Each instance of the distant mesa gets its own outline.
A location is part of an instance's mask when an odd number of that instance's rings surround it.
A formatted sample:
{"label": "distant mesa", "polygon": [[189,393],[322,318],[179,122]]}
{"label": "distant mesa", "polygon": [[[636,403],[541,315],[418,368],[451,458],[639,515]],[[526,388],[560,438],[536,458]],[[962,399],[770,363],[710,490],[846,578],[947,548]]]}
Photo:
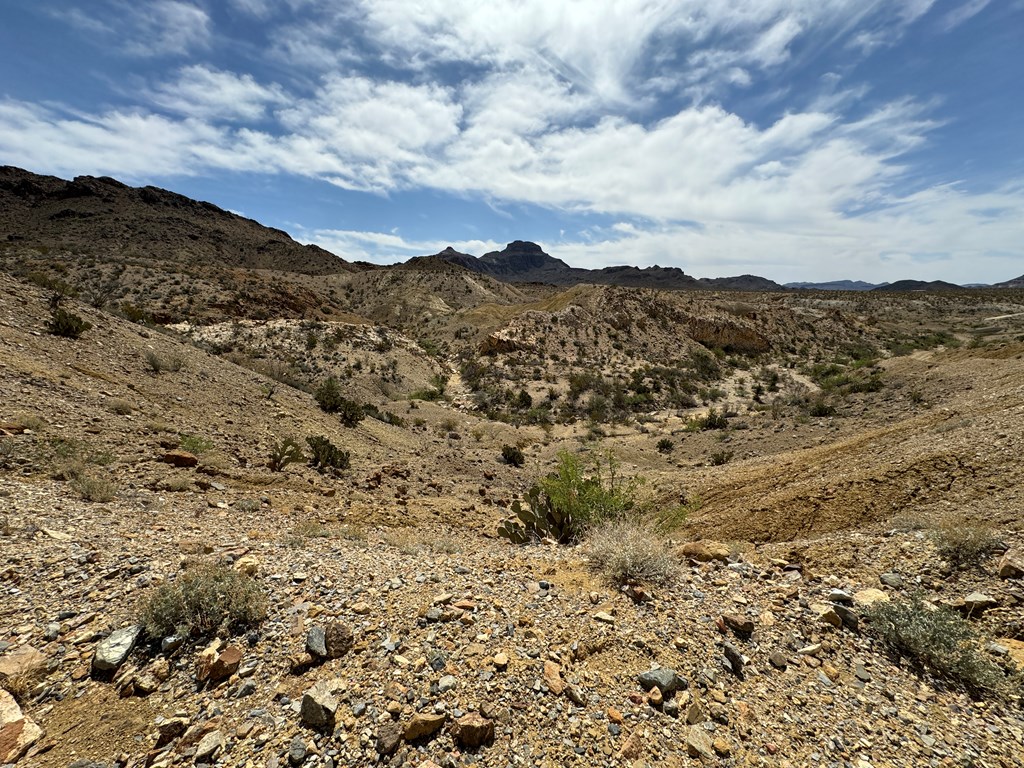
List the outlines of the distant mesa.
{"label": "distant mesa", "polygon": [[874,288],[873,291],[896,292],[937,292],[958,291],[965,290],[962,286],[942,281],[901,280],[896,282]]}
{"label": "distant mesa", "polygon": [[583,283],[673,290],[690,289],[769,291],[782,290],[782,286],[768,279],[752,275],[707,279],[700,279],[687,275],[680,268],[655,266],[643,268],[625,265],[594,269],[572,267],[565,262],[546,253],[540,245],[529,241],[515,240],[501,250],[489,252],[480,257],[459,252],[450,246],[435,255],[410,259],[406,264],[424,264],[431,260],[439,260],[507,282],[528,283],[535,282],[563,286],[570,286]]}
{"label": "distant mesa", "polygon": [[866,291],[889,285],[885,283],[876,284],[858,280],[836,280],[838,281],[816,282],[794,282],[786,283],[784,287],[794,289],[798,289],[832,291]]}

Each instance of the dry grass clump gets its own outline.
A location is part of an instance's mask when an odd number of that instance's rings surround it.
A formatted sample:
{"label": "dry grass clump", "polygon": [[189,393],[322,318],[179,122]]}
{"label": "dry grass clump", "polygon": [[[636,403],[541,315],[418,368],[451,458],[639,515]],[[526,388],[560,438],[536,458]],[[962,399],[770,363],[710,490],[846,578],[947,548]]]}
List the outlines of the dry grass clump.
{"label": "dry grass clump", "polygon": [[939,555],[955,569],[960,570],[980,566],[991,554],[1002,547],[1002,541],[991,528],[981,525],[970,525],[961,519],[945,519],[933,532],[931,536]]}
{"label": "dry grass clump", "polygon": [[110,479],[89,474],[80,473],[70,481],[73,488],[79,493],[83,500],[96,503],[104,503],[112,501],[116,497],[118,489],[116,484]]}
{"label": "dry grass clump", "polygon": [[14,675],[0,674],[0,689],[7,691],[20,705],[25,705],[34,688],[44,677],[44,669],[38,668],[25,673]]}
{"label": "dry grass clump", "polygon": [[226,566],[205,562],[191,564],[184,573],[175,580],[160,585],[145,598],[140,606],[140,620],[147,635],[152,638],[160,638],[175,634],[186,636],[204,636],[222,627],[230,631],[241,631],[262,621],[266,614],[266,598],[258,583],[253,579]]}
{"label": "dry grass clump", "polygon": [[630,584],[663,584],[670,581],[677,568],[677,561],[653,523],[632,517],[625,517],[600,523],[589,530],[584,543],[584,548],[590,559],[591,568],[600,573],[612,583],[619,585]]}

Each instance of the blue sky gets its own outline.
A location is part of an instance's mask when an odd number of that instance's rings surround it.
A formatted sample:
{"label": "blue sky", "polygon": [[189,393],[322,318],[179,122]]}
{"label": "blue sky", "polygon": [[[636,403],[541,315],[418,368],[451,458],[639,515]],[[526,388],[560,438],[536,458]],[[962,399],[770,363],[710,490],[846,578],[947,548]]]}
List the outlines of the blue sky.
{"label": "blue sky", "polygon": [[577,267],[622,264],[674,266],[701,278],[753,272],[779,281],[918,278],[968,282],[999,282],[1024,272],[1024,0],[348,0],[33,0],[0,0],[0,162],[65,177],[103,173],[133,184],[155,184],[232,209],[348,258],[388,263],[452,246],[476,255],[525,238]]}

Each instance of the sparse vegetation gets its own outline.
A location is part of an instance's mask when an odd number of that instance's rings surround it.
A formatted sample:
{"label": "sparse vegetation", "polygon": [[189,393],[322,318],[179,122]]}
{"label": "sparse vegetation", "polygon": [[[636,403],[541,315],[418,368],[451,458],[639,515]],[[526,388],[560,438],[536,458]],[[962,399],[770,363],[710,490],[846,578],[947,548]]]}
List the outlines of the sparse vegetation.
{"label": "sparse vegetation", "polygon": [[288,464],[305,461],[305,455],[300,445],[291,437],[285,437],[275,442],[272,446],[268,463],[268,467],[274,472],[281,472]]}
{"label": "sparse vegetation", "polygon": [[734,457],[734,451],[730,450],[719,450],[712,453],[709,458],[709,463],[713,466],[721,466],[727,464]]}
{"label": "sparse vegetation", "polygon": [[198,456],[211,451],[214,447],[214,443],[210,440],[201,436],[183,433],[179,434],[179,447],[183,450]]}
{"label": "sparse vegetation", "polygon": [[525,457],[521,448],[511,445],[502,445],[501,453],[502,459],[509,466],[519,467],[523,466],[525,462]]}
{"label": "sparse vegetation", "polygon": [[973,524],[958,518],[950,518],[945,520],[932,532],[931,537],[939,555],[955,569],[961,570],[979,566],[1001,546],[1001,539],[988,526]]}
{"label": "sparse vegetation", "polygon": [[666,455],[672,452],[675,446],[672,440],[668,437],[664,437],[659,439],[656,446],[658,452]]}
{"label": "sparse vegetation", "polygon": [[637,517],[631,516],[621,519],[604,521],[592,527],[586,534],[585,550],[590,559],[590,566],[615,585],[635,584],[663,584],[670,580],[677,567],[677,563],[663,537],[654,525]]}
{"label": "sparse vegetation", "polygon": [[46,325],[48,332],[53,335],[73,339],[77,339],[92,328],[92,324],[81,317],[60,307],[56,307],[53,311],[50,319]]}
{"label": "sparse vegetation", "polygon": [[563,451],[558,454],[558,466],[557,471],[543,478],[526,493],[525,508],[520,500],[513,503],[512,510],[515,517],[507,519],[499,526],[498,534],[516,543],[520,543],[539,538],[551,538],[562,543],[577,542],[589,526],[622,518],[627,513],[635,510],[637,506],[636,492],[642,481],[636,478],[624,482],[617,472],[617,463],[611,454],[593,457],[587,474],[580,456]]}
{"label": "sparse vegetation", "polygon": [[79,493],[83,500],[96,503],[106,503],[111,501],[116,497],[117,487],[114,481],[107,477],[101,477],[82,472],[70,480],[73,488]]}
{"label": "sparse vegetation", "polygon": [[1006,691],[1007,679],[1000,669],[983,655],[978,638],[969,622],[948,609],[936,607],[925,602],[919,593],[876,604],[867,611],[871,629],[891,653],[908,661],[917,671],[929,674],[963,688],[975,696],[1000,695]]}
{"label": "sparse vegetation", "polygon": [[311,467],[317,469],[322,473],[331,470],[342,471],[348,469],[350,465],[350,456],[349,452],[341,450],[323,435],[306,437],[311,453],[309,463]]}
{"label": "sparse vegetation", "polygon": [[184,365],[183,361],[179,356],[165,357],[152,350],[147,350],[144,354],[144,358],[151,372],[155,375],[165,372],[175,372],[180,371]]}
{"label": "sparse vegetation", "polygon": [[160,585],[144,598],[140,606],[140,621],[149,638],[158,639],[175,634],[190,637],[202,637],[222,628],[229,632],[240,631],[260,623],[266,614],[266,600],[258,583],[251,578],[223,565],[206,562],[192,563],[178,578]]}

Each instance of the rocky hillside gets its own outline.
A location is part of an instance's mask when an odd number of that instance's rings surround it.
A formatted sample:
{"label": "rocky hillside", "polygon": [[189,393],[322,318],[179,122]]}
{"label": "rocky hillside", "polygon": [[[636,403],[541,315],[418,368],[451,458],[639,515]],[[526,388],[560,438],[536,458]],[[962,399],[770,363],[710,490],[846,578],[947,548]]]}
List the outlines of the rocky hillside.
{"label": "rocky hillside", "polygon": [[769,280],[751,275],[706,279],[698,279],[687,275],[679,268],[616,266],[599,269],[587,269],[572,267],[565,262],[549,255],[536,243],[518,240],[508,244],[502,251],[489,252],[478,258],[456,251],[450,247],[431,257],[417,257],[444,260],[473,271],[490,275],[504,281],[523,283],[533,282],[561,286],[568,286],[586,283],[627,287],[641,287],[671,290],[712,289],[716,290],[763,291],[780,290],[781,286]]}

